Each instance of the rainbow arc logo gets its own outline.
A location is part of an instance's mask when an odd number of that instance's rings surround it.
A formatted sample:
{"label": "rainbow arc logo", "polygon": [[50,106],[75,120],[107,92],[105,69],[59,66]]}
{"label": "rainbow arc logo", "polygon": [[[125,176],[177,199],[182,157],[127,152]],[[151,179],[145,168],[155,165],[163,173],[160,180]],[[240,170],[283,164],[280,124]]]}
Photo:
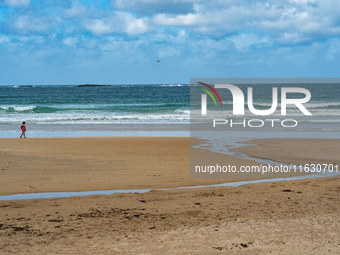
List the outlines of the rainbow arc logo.
{"label": "rainbow arc logo", "polygon": [[[222,102],[220,97],[216,90],[211,86],[207,84],[201,82],[197,82],[200,84],[205,86],[211,90],[217,97],[218,98],[221,105],[222,107]],[[198,88],[200,89],[207,93],[213,100],[216,106],[217,106],[217,103],[214,97],[211,92],[206,89],[202,88]]]}

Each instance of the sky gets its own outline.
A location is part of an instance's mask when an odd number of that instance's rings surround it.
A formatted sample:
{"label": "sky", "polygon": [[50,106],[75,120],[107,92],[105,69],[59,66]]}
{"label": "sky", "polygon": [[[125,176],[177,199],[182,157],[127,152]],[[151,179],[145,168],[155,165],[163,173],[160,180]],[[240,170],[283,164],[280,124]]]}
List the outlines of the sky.
{"label": "sky", "polygon": [[166,84],[189,83],[191,78],[209,78],[234,77],[245,78],[266,77],[271,78],[339,78],[340,54],[340,0],[258,0],[130,0],[0,0],[0,85],[24,85],[28,84],[43,85],[74,84]]}

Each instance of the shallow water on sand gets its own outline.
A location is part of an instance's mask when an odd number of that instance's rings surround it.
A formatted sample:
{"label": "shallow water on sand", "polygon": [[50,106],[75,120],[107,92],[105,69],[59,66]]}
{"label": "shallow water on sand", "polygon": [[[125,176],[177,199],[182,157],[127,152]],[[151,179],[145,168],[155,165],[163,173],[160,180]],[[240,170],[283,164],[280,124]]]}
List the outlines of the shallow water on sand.
{"label": "shallow water on sand", "polygon": [[[102,195],[108,195],[120,193],[146,193],[154,189],[133,189],[129,190],[110,190],[94,191],[72,192],[67,192],[45,193],[36,193],[20,194],[4,196],[0,196],[0,201],[18,200],[35,199],[60,198],[79,196]],[[333,176],[340,175],[340,172],[336,173],[320,174],[316,174],[304,176],[291,177],[285,178],[266,179],[245,181],[222,183],[223,184],[207,185],[193,186],[172,188],[156,189],[154,190],[165,190],[184,189],[216,187],[223,187],[228,186],[235,187],[248,184],[262,183],[267,182],[288,181],[306,179],[314,178],[329,177]]]}

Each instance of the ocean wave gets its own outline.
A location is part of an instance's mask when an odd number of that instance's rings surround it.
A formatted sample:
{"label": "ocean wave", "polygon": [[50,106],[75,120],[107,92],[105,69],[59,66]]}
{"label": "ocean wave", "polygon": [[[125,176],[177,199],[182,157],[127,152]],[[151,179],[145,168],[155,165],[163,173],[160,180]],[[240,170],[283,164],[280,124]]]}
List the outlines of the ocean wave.
{"label": "ocean wave", "polygon": [[[303,106],[308,109],[321,108],[336,108],[340,107],[340,102],[315,102],[311,103],[304,103]],[[253,105],[256,106],[271,107],[272,105],[272,103],[258,103],[254,102]],[[287,104],[287,108],[292,108],[297,107],[293,104]],[[278,103],[278,107],[281,107],[281,103]]]}
{"label": "ocean wave", "polygon": [[20,112],[31,111],[37,107],[38,106],[0,106],[0,111],[2,110],[8,112]]}
{"label": "ocean wave", "polygon": [[340,102],[331,102],[323,103],[325,102],[322,102],[318,103],[307,103],[303,105],[308,109],[309,108],[325,108],[332,107],[330,108],[336,107],[336,108],[340,107]]}
{"label": "ocean wave", "polygon": [[190,115],[190,110],[180,109],[176,110],[175,111],[175,112],[185,114]]}
{"label": "ocean wave", "polygon": [[[321,108],[339,108],[340,106],[340,102],[317,102],[313,103],[306,103],[302,104],[308,109]],[[272,102],[268,103],[264,102],[253,102],[253,107],[257,106],[269,108],[272,106]],[[233,101],[231,100],[229,101],[222,101],[222,104],[225,105],[233,105]],[[293,104],[287,104],[287,108],[295,108],[297,107]],[[276,107],[281,108],[281,103],[278,103]],[[245,99],[245,105],[248,105],[247,101]]]}
{"label": "ocean wave", "polygon": [[323,119],[313,119],[311,120],[303,120],[300,122],[305,122],[320,123],[339,123],[340,121],[340,119],[325,119],[327,120]]}
{"label": "ocean wave", "polygon": [[0,115],[0,124],[15,124],[20,122],[24,119],[28,123],[44,124],[57,123],[87,123],[91,124],[102,123],[113,123],[117,122],[121,123],[129,121],[131,122],[138,123],[142,121],[146,123],[155,123],[172,122],[170,123],[179,122],[189,122],[190,118],[190,115],[187,110],[180,110],[164,113],[137,113],[133,114],[129,113],[113,113],[105,112],[81,113],[77,112],[67,113],[37,114],[33,113],[23,114],[12,114]]}
{"label": "ocean wave", "polygon": [[[235,116],[233,114],[233,109],[223,110],[216,109],[212,110],[208,109],[208,115],[215,116],[225,116],[230,118],[235,117],[254,117],[258,116],[260,117],[261,115],[256,115],[252,113],[247,109],[245,109],[244,115],[239,116],[241,115]],[[262,115],[264,117],[290,117],[299,116],[297,117],[305,116],[309,118],[311,117],[303,114],[300,109],[295,108],[295,109],[291,108],[286,110],[286,115],[282,115],[280,109],[278,109],[273,113],[269,115]],[[327,117],[325,116],[335,117],[340,116],[340,111],[339,111],[332,109],[321,109],[323,110],[315,109],[308,109],[310,113],[311,113],[313,117],[320,116],[322,116]],[[201,115],[201,109],[193,109],[195,110],[190,110],[191,115]]]}
{"label": "ocean wave", "polygon": [[[157,85],[160,87],[179,87],[190,86],[190,84],[166,84],[162,85]],[[157,86],[156,84],[155,86]]]}
{"label": "ocean wave", "polygon": [[12,88],[32,88],[36,86],[31,85],[16,85],[14,86],[9,86]]}
{"label": "ocean wave", "polygon": [[122,104],[124,103],[108,104],[90,104],[86,105],[74,104],[46,105],[25,106],[5,105],[0,106],[0,113],[11,114],[34,113],[38,114],[47,113],[57,113],[61,112],[66,113],[90,112],[107,113],[124,112],[131,113],[164,113],[178,111],[174,108],[182,107],[184,103],[178,102],[173,102],[169,103],[165,102],[166,103],[130,103]]}

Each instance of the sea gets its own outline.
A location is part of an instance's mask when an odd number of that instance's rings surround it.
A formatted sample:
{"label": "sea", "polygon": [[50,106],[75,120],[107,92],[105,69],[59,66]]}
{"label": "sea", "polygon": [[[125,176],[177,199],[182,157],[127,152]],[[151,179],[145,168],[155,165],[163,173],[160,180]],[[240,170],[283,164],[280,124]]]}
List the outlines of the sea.
{"label": "sea", "polygon": [[[75,85],[36,85],[24,86],[20,85],[0,86],[0,137],[17,137],[21,123],[25,120],[27,127],[27,135],[32,137],[47,136],[110,135],[128,135],[132,134],[151,135],[169,135],[190,136],[190,112],[199,112],[200,105],[190,101],[191,91],[202,91],[189,84],[139,84],[135,85],[83,86]],[[269,118],[274,119],[296,119],[299,123],[294,129],[283,128],[278,121],[273,129],[268,122],[261,128],[254,128],[237,126],[233,128],[223,125],[226,131],[245,132],[299,131],[306,132],[340,132],[340,84],[334,83],[311,83],[309,84],[275,84],[279,91],[278,108]],[[308,89],[311,93],[311,100],[304,105],[313,116],[305,116],[295,105],[287,107],[287,116],[282,116],[280,110],[280,87],[300,87]],[[272,106],[272,84],[241,84],[237,86],[247,95],[247,87],[253,87],[253,95],[254,107],[259,110],[268,109]],[[208,99],[208,110],[213,113],[224,113],[216,118],[223,119],[228,119],[234,118],[234,121],[257,119],[266,119],[267,117],[254,116],[247,109],[247,100],[245,100],[245,115],[241,117],[232,117],[233,104],[230,96],[222,94],[223,111],[215,111],[216,107],[212,100]],[[301,97],[301,95],[292,95],[292,97]]]}
{"label": "sea", "polygon": [[154,135],[161,134],[188,135],[190,120],[190,86],[186,84],[162,84],[156,85],[140,84],[136,85],[84,86],[72,85],[40,86],[36,85],[28,86],[0,86],[0,131],[3,136],[11,137],[15,134],[10,132],[18,132],[22,122],[26,121],[27,131],[27,136],[47,136],[70,135],[74,136],[81,135],[98,135],[141,134]]}

